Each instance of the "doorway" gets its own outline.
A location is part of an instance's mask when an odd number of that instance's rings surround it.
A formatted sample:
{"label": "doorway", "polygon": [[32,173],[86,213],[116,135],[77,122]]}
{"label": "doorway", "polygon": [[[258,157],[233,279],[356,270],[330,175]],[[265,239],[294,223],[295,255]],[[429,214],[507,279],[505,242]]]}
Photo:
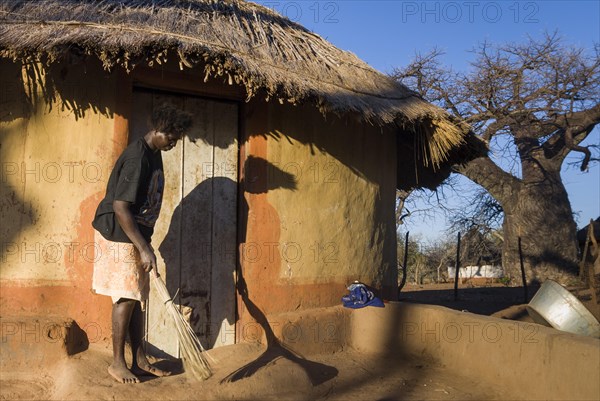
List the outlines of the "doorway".
{"label": "doorway", "polygon": [[[236,103],[138,88],[134,88],[129,143],[133,142],[144,135],[150,127],[149,120],[154,107],[166,101],[192,114],[194,123],[190,133],[171,150],[162,153],[165,181],[163,200],[160,216],[156,224],[152,242],[158,261],[158,270],[175,302],[181,309],[206,349],[235,343],[235,275],[237,240],[238,109]],[[146,312],[147,343],[151,351],[179,358],[179,347],[176,330],[162,303],[152,289]]]}

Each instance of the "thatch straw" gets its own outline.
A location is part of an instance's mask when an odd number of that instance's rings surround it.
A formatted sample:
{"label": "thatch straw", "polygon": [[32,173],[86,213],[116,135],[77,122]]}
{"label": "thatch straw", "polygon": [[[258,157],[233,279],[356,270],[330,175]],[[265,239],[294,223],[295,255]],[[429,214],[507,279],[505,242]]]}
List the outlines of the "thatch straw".
{"label": "thatch straw", "polygon": [[180,310],[175,305],[163,280],[156,274],[150,274],[153,278],[153,287],[157,292],[159,299],[163,302],[168,313],[172,319],[177,332],[183,362],[186,372],[190,372],[197,380],[204,380],[208,378],[212,375],[212,371],[207,359],[205,351],[200,341],[191,327],[184,317]]}
{"label": "thatch straw", "polygon": [[175,57],[182,69],[201,65],[205,77],[223,77],[230,84],[244,85],[248,99],[256,95],[259,90],[264,90],[269,98],[291,103],[312,102],[324,113],[357,114],[364,120],[376,125],[397,124],[405,130],[421,137],[426,161],[436,165],[443,161],[448,149],[463,144],[464,130],[451,123],[443,110],[426,102],[409,89],[375,70],[351,53],[339,49],[312,32],[267,8],[249,2],[234,0],[37,0],[0,0],[0,56],[27,62],[43,60],[49,63],[64,58],[98,57],[108,70],[119,65],[131,71],[135,66],[160,64]]}

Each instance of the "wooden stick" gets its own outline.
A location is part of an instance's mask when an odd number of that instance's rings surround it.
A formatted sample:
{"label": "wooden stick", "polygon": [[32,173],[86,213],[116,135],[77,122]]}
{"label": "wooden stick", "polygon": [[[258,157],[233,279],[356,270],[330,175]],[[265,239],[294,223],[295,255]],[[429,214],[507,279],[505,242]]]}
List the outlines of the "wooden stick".
{"label": "wooden stick", "polygon": [[458,235],[456,256],[455,269],[454,294],[454,300],[456,301],[458,298],[458,280],[459,276],[460,260],[460,249],[461,235],[459,231]]}
{"label": "wooden stick", "polygon": [[400,298],[400,293],[402,289],[406,283],[407,269],[408,247],[409,236],[409,232],[407,232],[405,238],[405,246],[404,253],[402,270],[403,272],[403,276],[400,284],[398,288],[398,301]]}
{"label": "wooden stick", "polygon": [[590,219],[590,223],[588,227],[588,231],[585,240],[584,250],[583,251],[581,261],[579,267],[579,276],[581,280],[583,280],[585,275],[585,269],[586,261],[588,250],[588,246],[591,239],[591,234],[593,231],[593,221],[594,220]]}
{"label": "wooden stick", "polygon": [[528,303],[528,291],[526,277],[524,264],[523,259],[521,241],[521,237],[518,237],[518,248],[519,254],[520,264],[522,279],[524,290],[524,303]]}

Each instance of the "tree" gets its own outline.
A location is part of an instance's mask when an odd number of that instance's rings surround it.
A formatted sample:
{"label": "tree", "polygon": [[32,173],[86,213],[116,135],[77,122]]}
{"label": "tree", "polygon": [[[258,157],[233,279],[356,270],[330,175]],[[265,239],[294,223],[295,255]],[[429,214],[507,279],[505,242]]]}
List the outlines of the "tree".
{"label": "tree", "polygon": [[[447,273],[448,266],[454,266],[456,250],[456,244],[454,240],[450,240],[438,239],[433,242],[425,242],[421,235],[409,236],[407,260],[407,268],[406,283],[411,283],[417,285],[436,282],[437,283],[446,282],[448,278]],[[398,268],[399,278],[402,279],[403,272],[402,270],[404,258],[405,246],[405,233],[400,230],[397,235],[397,242]]]}
{"label": "tree", "polygon": [[[431,274],[431,270],[427,264],[427,256],[422,251],[422,238],[418,235],[413,238],[409,238],[407,260],[406,283],[411,283],[419,285],[423,283],[423,278]],[[404,258],[405,246],[405,236],[398,232],[397,237],[397,256],[399,277],[402,278],[403,273],[402,266]]]}
{"label": "tree", "polygon": [[429,244],[426,248],[425,252],[427,259],[427,263],[434,271],[436,283],[447,282],[449,278],[448,275],[448,266],[455,266],[456,244],[456,240],[448,238],[449,239],[439,239]]}
{"label": "tree", "polygon": [[503,213],[501,205],[487,192],[483,188],[479,188],[463,207],[453,212],[449,219],[450,227],[449,232],[453,234],[462,233],[461,260],[461,265],[479,265],[486,264],[501,265],[501,245],[504,237],[498,230],[501,226]]}
{"label": "tree", "polygon": [[435,49],[426,55],[418,55],[410,65],[394,72],[395,78],[412,88],[426,99],[439,105],[469,124],[476,135],[499,154],[514,155],[509,164],[506,159],[496,163],[490,155],[479,157],[462,165],[455,165],[453,169],[483,187],[500,206],[503,213],[503,235],[502,261],[506,270],[514,269],[519,267],[518,237],[521,237],[524,260],[530,278],[545,277],[564,271],[576,271],[577,260],[576,226],[567,194],[560,175],[562,165],[570,152],[582,153],[581,170],[586,170],[596,150],[580,145],[600,121],[600,47],[596,45],[592,55],[587,49],[566,46],[556,34],[547,34],[540,40],[529,38],[526,43],[518,44],[492,45],[484,43],[474,50],[475,59],[471,64],[471,70],[463,74],[442,66],[440,59],[442,52]]}

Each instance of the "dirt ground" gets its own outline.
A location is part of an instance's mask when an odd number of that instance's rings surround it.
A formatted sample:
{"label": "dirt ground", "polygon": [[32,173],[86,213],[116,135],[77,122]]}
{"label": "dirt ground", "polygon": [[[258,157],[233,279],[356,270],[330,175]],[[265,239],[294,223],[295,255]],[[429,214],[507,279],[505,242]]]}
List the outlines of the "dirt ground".
{"label": "dirt ground", "polygon": [[423,362],[390,358],[385,360],[367,356],[348,350],[331,355],[294,359],[287,358],[276,350],[266,350],[256,345],[238,344],[210,351],[216,359],[214,376],[203,382],[198,382],[185,374],[177,372],[170,377],[156,378],[143,378],[142,383],[132,385],[118,384],[105,372],[111,357],[109,351],[93,346],[89,349],[57,364],[51,370],[37,369],[27,372],[2,372],[1,399],[108,400],[241,400],[262,399],[320,400],[353,399],[386,400],[462,400],[505,399],[510,396],[501,389],[492,389],[474,380],[459,376],[438,366],[433,366]]}
{"label": "dirt ground", "polygon": [[[0,399],[107,400],[243,400],[260,399],[327,400],[350,399],[387,400],[475,400],[514,399],[509,389],[491,386],[468,377],[468,372],[453,372],[432,363],[391,356],[384,358],[361,354],[351,349],[328,355],[301,356],[277,347],[266,348],[255,344],[238,344],[208,351],[215,360],[213,377],[201,383],[181,371],[181,366],[172,361],[156,361],[159,367],[174,370],[173,376],[160,378],[144,377],[140,384],[126,385],[115,382],[106,371],[111,359],[110,349],[94,343],[85,351],[62,359],[50,365],[43,363],[14,370],[3,369],[0,378]],[[454,299],[453,284],[417,286],[408,284],[401,293],[401,301],[443,305],[450,308],[517,320],[531,321],[524,308],[524,290],[495,284],[479,287],[460,284],[458,300]],[[586,303],[585,290],[574,291]],[[532,297],[537,289],[529,287],[528,300]],[[596,316],[600,315],[598,308],[592,309],[588,306]]]}

